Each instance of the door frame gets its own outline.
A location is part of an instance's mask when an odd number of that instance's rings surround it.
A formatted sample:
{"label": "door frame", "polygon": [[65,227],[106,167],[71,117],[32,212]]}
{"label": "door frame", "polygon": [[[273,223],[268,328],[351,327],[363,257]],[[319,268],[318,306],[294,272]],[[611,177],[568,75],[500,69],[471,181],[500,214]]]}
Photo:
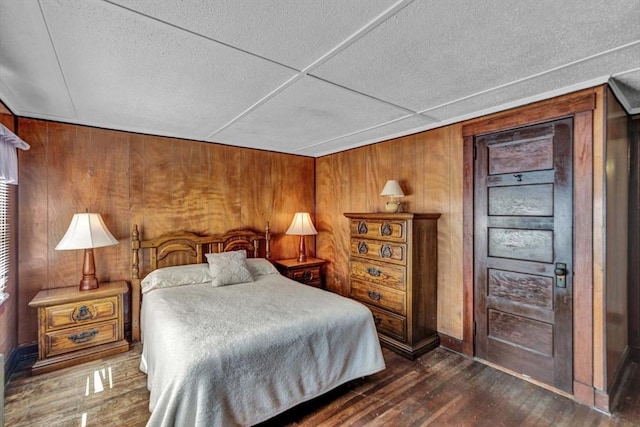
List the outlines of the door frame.
{"label": "door frame", "polygon": [[[474,234],[474,136],[525,126],[571,116],[574,121],[573,171],[574,185],[573,242],[574,264],[573,349],[573,396],[576,401],[595,407],[597,382],[594,366],[602,366],[597,359],[599,343],[594,338],[602,327],[602,319],[597,318],[599,305],[601,313],[603,295],[597,293],[596,278],[602,285],[602,264],[594,265],[594,260],[602,261],[602,254],[594,254],[594,250],[603,251],[596,240],[602,238],[602,224],[598,216],[594,216],[595,200],[604,200],[593,195],[601,196],[603,189],[594,174],[594,159],[603,154],[594,147],[594,130],[602,131],[602,119],[592,113],[603,100],[603,86],[574,93],[468,122],[462,127],[463,145],[463,333],[462,352],[469,357],[474,357]],[[596,175],[602,176],[597,170]]]}

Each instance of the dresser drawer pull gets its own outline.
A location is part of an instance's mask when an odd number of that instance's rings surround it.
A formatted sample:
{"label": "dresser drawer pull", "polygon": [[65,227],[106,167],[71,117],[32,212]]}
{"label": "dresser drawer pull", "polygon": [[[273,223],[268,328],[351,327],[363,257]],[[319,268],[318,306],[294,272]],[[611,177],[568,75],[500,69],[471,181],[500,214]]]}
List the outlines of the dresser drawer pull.
{"label": "dresser drawer pull", "polygon": [[374,291],[368,291],[367,293],[370,299],[375,300],[373,301],[378,301],[380,300],[382,296],[381,294]]}
{"label": "dresser drawer pull", "polygon": [[362,221],[361,220],[358,224],[357,229],[358,234],[367,234],[368,232],[368,228],[366,222]]}
{"label": "dresser drawer pull", "polygon": [[98,333],[99,331],[96,329],[94,329],[90,331],[86,331],[78,334],[73,334],[68,337],[68,339],[77,344],[87,342],[94,338]]}
{"label": "dresser drawer pull", "polygon": [[381,231],[380,232],[382,236],[390,236],[392,232],[392,229],[390,224],[385,222],[381,227]]}
{"label": "dresser drawer pull", "polygon": [[94,317],[92,312],[90,310],[86,305],[82,305],[74,311],[73,316],[72,316],[74,321],[82,321],[91,319]]}
{"label": "dresser drawer pull", "polygon": [[368,267],[367,269],[367,273],[371,275],[371,276],[380,277],[381,273],[382,273],[381,270],[372,267]]}
{"label": "dresser drawer pull", "polygon": [[384,245],[382,245],[380,249],[380,257],[383,258],[391,258],[393,254],[390,246],[386,244]]}
{"label": "dresser drawer pull", "polygon": [[368,252],[368,247],[366,243],[364,242],[359,242],[357,248],[359,254],[367,254]]}
{"label": "dresser drawer pull", "polygon": [[382,321],[383,319],[381,317],[373,315],[375,325],[377,326],[378,325],[383,322]]}

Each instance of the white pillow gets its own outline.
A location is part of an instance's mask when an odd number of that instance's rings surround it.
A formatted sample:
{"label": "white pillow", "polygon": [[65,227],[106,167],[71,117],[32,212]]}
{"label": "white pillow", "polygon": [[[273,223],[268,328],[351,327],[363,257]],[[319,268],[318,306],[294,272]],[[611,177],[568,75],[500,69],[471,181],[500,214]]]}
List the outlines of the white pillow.
{"label": "white pillow", "polygon": [[212,253],[206,254],[213,286],[221,286],[249,282],[253,281],[253,277],[247,267],[246,260],[246,250],[234,251],[218,253]]}
{"label": "white pillow", "polygon": [[142,294],[146,293],[154,289],[210,282],[212,280],[208,264],[203,263],[160,268],[153,271],[146,276],[141,282]]}
{"label": "white pillow", "polygon": [[280,274],[276,267],[268,260],[264,258],[248,258],[246,261],[249,270],[252,276],[275,274]]}

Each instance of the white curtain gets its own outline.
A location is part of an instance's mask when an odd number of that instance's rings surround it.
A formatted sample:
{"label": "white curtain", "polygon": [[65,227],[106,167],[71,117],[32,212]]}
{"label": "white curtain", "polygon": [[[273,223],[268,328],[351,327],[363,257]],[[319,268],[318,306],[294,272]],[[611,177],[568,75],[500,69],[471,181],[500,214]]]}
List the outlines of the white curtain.
{"label": "white curtain", "polygon": [[0,182],[17,185],[18,181],[18,174],[17,147],[23,150],[27,150],[31,147],[3,125],[0,123]]}

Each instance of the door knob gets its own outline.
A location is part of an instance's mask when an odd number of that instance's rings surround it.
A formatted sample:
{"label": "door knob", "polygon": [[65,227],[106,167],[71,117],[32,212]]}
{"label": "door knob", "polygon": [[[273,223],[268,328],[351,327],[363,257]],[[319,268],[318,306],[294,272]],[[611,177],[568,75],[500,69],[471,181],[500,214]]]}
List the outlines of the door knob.
{"label": "door knob", "polygon": [[566,268],[566,263],[556,263],[554,273],[556,277],[556,287],[561,288],[566,288],[566,277],[568,272]]}

